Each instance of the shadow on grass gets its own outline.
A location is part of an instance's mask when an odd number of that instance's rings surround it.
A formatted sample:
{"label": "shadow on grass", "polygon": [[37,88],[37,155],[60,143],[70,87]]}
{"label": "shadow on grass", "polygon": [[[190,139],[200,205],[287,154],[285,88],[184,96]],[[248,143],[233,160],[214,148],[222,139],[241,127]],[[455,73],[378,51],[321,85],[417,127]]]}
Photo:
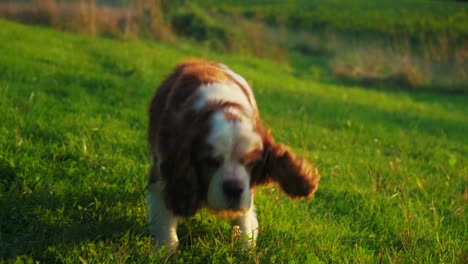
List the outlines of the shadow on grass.
{"label": "shadow on grass", "polygon": [[[119,247],[129,237],[149,237],[146,215],[146,206],[143,200],[145,194],[144,190],[129,191],[129,187],[100,183],[98,179],[94,181],[86,176],[85,161],[79,165],[83,167],[82,180],[71,179],[79,175],[69,174],[65,171],[61,171],[61,166],[49,168],[50,172],[44,178],[34,182],[32,175],[28,175],[29,179],[24,179],[29,169],[14,167],[5,160],[0,160],[0,168],[6,180],[0,181],[0,209],[0,259],[13,261],[20,256],[27,256],[35,260],[46,263],[53,263],[61,260],[60,251],[65,251],[69,258],[73,248],[86,247],[90,244],[98,244],[103,243],[112,247]],[[230,237],[230,228],[221,220],[215,219],[204,212],[194,217],[180,221],[178,232],[181,244],[181,249],[189,251],[193,248],[200,248],[199,240],[215,244],[217,240],[229,245]],[[54,162],[66,167],[70,161],[79,160],[80,156],[67,155],[59,157],[49,157],[46,162]],[[210,260],[211,252],[205,250],[203,258]]]}
{"label": "shadow on grass", "polygon": [[54,254],[47,253],[50,248],[64,244],[78,244],[83,241],[103,241],[123,237],[128,231],[142,234],[147,233],[147,226],[139,220],[137,215],[128,213],[126,209],[139,206],[138,202],[144,193],[128,192],[122,189],[111,190],[103,188],[94,188],[87,192],[81,192],[79,187],[76,191],[70,188],[63,192],[56,192],[53,187],[43,188],[29,192],[20,192],[18,187],[12,186],[11,191],[4,193],[0,196],[0,206],[2,210],[0,228],[0,259],[14,259],[18,256],[25,255],[30,255],[36,260],[47,263],[56,261]]}

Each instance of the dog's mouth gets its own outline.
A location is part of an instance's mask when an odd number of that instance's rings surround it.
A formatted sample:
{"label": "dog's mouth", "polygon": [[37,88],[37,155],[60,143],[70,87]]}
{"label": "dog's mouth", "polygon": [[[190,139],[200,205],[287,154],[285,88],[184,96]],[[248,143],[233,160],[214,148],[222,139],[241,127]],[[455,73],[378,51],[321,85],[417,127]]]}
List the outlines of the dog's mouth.
{"label": "dog's mouth", "polygon": [[250,201],[247,205],[243,204],[238,200],[227,199],[225,200],[225,204],[223,207],[219,208],[215,208],[208,206],[208,210],[213,214],[219,217],[232,219],[233,218],[237,218],[243,215],[247,211],[250,209],[251,203]]}
{"label": "dog's mouth", "polygon": [[244,215],[246,211],[248,211],[249,208],[234,208],[218,209],[214,209],[208,208],[209,212],[214,215],[221,218],[233,219],[238,218],[243,215]]}

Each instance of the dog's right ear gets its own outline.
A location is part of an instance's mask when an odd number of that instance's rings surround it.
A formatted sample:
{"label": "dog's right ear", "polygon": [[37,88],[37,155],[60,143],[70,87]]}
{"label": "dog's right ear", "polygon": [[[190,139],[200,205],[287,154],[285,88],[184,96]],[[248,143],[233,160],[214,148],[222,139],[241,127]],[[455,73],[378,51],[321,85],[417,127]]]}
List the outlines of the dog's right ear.
{"label": "dog's right ear", "polygon": [[191,114],[183,113],[178,113],[176,117],[168,115],[160,132],[160,146],[164,146],[164,156],[160,166],[160,171],[164,184],[164,196],[166,205],[175,215],[185,217],[193,216],[201,206],[202,196],[202,187],[191,157],[193,145],[193,141],[196,136],[196,131],[192,131],[186,127],[190,122]]}
{"label": "dog's right ear", "polygon": [[264,148],[262,161],[254,167],[252,174],[253,186],[266,183],[270,181],[277,182],[285,193],[292,198],[310,198],[318,187],[320,176],[317,169],[303,158],[294,154],[287,146],[275,143],[273,137],[266,131],[263,135]]}

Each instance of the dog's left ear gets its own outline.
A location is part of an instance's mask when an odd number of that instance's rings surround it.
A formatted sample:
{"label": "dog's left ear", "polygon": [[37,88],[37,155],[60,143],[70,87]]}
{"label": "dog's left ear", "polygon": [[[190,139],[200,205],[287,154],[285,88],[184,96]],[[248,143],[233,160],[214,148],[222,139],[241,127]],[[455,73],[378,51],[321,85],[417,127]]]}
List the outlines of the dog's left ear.
{"label": "dog's left ear", "polygon": [[277,182],[286,194],[293,198],[310,198],[318,187],[320,176],[317,169],[303,158],[294,154],[287,146],[275,143],[272,137],[269,133],[264,133],[264,144],[263,161],[258,164],[253,170],[253,186],[273,181]]}

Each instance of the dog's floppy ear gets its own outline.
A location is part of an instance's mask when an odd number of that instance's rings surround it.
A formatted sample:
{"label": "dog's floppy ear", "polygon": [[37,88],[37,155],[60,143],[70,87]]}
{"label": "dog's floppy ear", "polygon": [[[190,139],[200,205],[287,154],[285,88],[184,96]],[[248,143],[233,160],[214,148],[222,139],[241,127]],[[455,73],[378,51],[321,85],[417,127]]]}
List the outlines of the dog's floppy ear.
{"label": "dog's floppy ear", "polygon": [[160,146],[164,146],[164,151],[165,155],[160,167],[160,172],[164,182],[164,195],[167,207],[172,210],[175,215],[184,217],[193,216],[201,206],[201,202],[203,198],[202,189],[199,176],[194,166],[192,158],[193,139],[197,136],[197,132],[187,128],[193,119],[190,113],[177,113],[173,115],[168,115],[160,132]]}
{"label": "dog's floppy ear", "polygon": [[320,177],[318,170],[303,158],[294,154],[287,146],[275,143],[271,135],[266,131],[263,135],[264,146],[263,161],[253,169],[253,185],[257,185],[273,181],[277,182],[286,194],[294,198],[308,198],[316,191]]}

